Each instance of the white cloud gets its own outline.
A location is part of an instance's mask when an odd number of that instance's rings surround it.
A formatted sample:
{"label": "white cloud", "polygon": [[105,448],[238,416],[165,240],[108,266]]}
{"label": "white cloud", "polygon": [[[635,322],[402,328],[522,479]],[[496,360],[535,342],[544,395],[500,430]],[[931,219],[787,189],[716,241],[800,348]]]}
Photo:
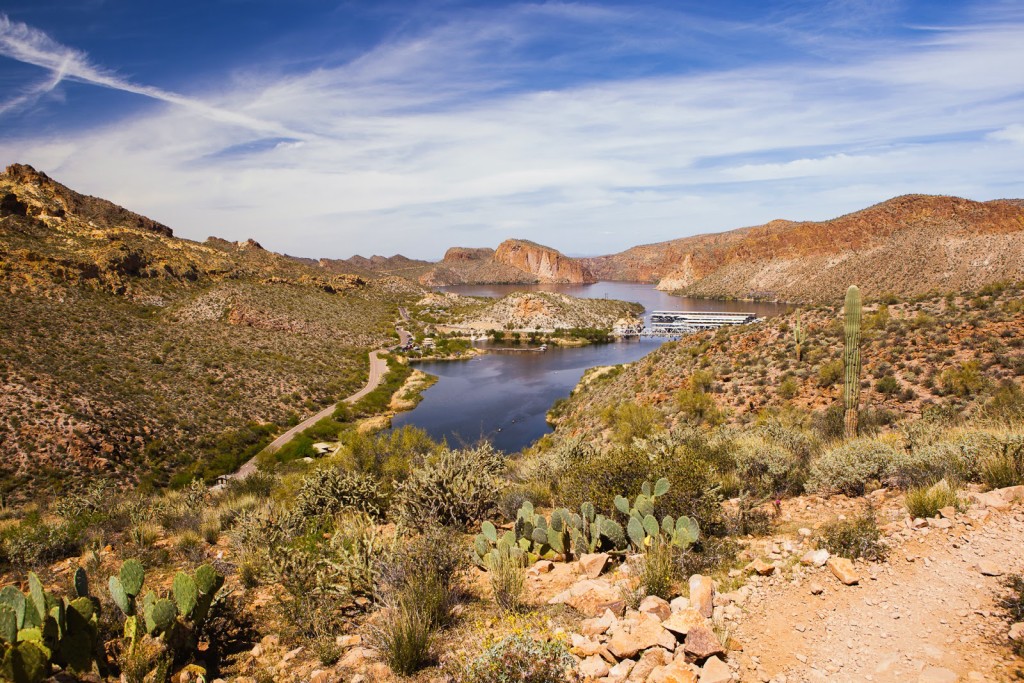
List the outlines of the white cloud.
{"label": "white cloud", "polygon": [[[196,95],[157,98],[176,105],[59,138],[0,141],[0,160],[32,163],[76,189],[112,199],[174,227],[179,235],[201,239],[211,233],[237,240],[252,236],[269,248],[303,255],[343,257],[359,252],[439,257],[448,245],[493,245],[506,236],[527,237],[573,253],[615,251],[632,245],[783,218],[821,220],[906,192],[948,193],[980,198],[1024,194],[1024,158],[1006,152],[1006,141],[1019,142],[1024,72],[992,65],[997,56],[1006,63],[1024,63],[1024,26],[1005,22],[930,34],[926,42],[860,47],[854,56],[837,54],[832,63],[790,63],[589,84],[537,92],[511,90],[497,94],[506,81],[480,64],[480,46],[494,40],[516,40],[517,16],[509,24],[496,21],[446,25],[403,42],[381,46],[352,63],[295,76],[265,78],[255,71],[227,78],[215,99]],[[8,21],[0,51],[54,70],[60,53],[76,78],[125,90],[125,82],[92,66],[83,54],[62,52],[25,26],[13,32]],[[128,84],[137,93],[154,89]]]}

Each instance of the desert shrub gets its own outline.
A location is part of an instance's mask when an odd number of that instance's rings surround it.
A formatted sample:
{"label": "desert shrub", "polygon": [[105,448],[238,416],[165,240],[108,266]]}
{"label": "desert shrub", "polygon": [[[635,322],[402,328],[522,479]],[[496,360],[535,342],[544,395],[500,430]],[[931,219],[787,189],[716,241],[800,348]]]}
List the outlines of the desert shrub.
{"label": "desert shrub", "polygon": [[491,645],[479,656],[468,663],[456,676],[457,683],[572,683],[578,680],[575,661],[562,640],[539,640],[527,633],[515,633]]}
{"label": "desert shrub", "polygon": [[387,511],[389,496],[382,486],[373,476],[357,472],[349,472],[337,467],[326,466],[317,469],[302,479],[296,498],[295,511],[304,517],[313,517],[319,515],[332,515],[345,510],[353,510],[366,513],[375,518],[382,518]]}
{"label": "desert shrub", "polygon": [[840,380],[843,375],[844,367],[842,360],[836,360],[822,364],[819,369],[818,376],[818,384],[822,387],[828,387],[833,385]]}
{"label": "desert shrub", "polygon": [[670,544],[661,541],[651,544],[639,559],[638,576],[640,585],[645,595],[654,595],[668,600],[675,596],[673,589],[678,577],[678,549]]}
{"label": "desert shrub", "polygon": [[968,361],[955,368],[948,368],[941,373],[939,380],[940,385],[944,393],[964,397],[969,397],[977,394],[984,390],[988,382],[987,378],[982,374],[980,364],[976,361]]}
{"label": "desert shrub", "polygon": [[528,501],[536,507],[547,506],[550,502],[550,493],[537,486],[523,485],[512,486],[508,492],[502,495],[497,505],[498,510],[504,518],[510,521],[514,521],[523,503]]}
{"label": "desert shrub", "polygon": [[342,462],[346,468],[358,472],[371,474],[382,480],[405,480],[411,469],[442,450],[443,446],[432,440],[424,430],[409,426],[382,434],[361,434],[356,431],[347,432],[342,436],[343,453]]}
{"label": "desert shrub", "polygon": [[1024,392],[1014,380],[1004,380],[984,408],[984,413],[986,417],[1011,423],[1021,421],[1024,417]]}
{"label": "desert shrub", "polygon": [[498,546],[496,550],[486,557],[487,578],[496,604],[502,613],[512,613],[520,611],[523,605],[523,596],[525,585],[525,570],[526,558],[524,554],[519,552],[514,552],[506,546]]}
{"label": "desert shrub", "polygon": [[636,438],[644,438],[663,427],[664,418],[656,409],[650,406],[643,406],[627,401],[613,406],[606,410],[603,415],[605,422],[612,430],[612,437],[615,442],[621,444],[629,444]]}
{"label": "desert shrub", "polygon": [[1006,581],[1007,595],[999,601],[1000,606],[1006,611],[1009,621],[1016,623],[1024,621],[1024,576],[1018,574],[1008,577]]}
{"label": "desert shrub", "polygon": [[373,642],[385,661],[394,672],[404,676],[410,675],[431,663],[433,659],[431,649],[434,631],[427,616],[417,606],[402,601],[385,609],[381,620],[373,632]]}
{"label": "desert shrub", "polygon": [[889,396],[897,394],[900,390],[901,386],[896,378],[891,375],[887,375],[879,379],[875,384],[875,388],[878,392]]}
{"label": "desert shrub", "polygon": [[697,574],[711,574],[735,562],[737,556],[741,549],[737,542],[727,537],[711,537],[703,536],[696,543],[677,555],[678,576],[687,577]]}
{"label": "desert shrub", "polygon": [[704,535],[724,532],[717,488],[717,472],[711,460],[715,456],[713,447],[704,442],[678,434],[663,433],[649,439],[635,441],[628,446],[618,446],[592,455],[564,473],[556,502],[577,511],[583,502],[592,502],[598,511],[612,512],[615,495],[635,496],[645,481],[656,481],[665,476],[671,485],[667,494],[658,499],[656,512],[658,516],[671,515],[675,517],[686,515],[696,519]]}
{"label": "desert shrub", "polygon": [[504,456],[486,444],[473,449],[447,450],[428,460],[397,487],[393,503],[399,520],[413,528],[423,528],[433,521],[447,526],[463,527],[487,517],[496,505],[499,486],[497,477],[505,469]]}
{"label": "desert shrub", "polygon": [[838,492],[850,495],[862,495],[869,486],[883,484],[892,472],[893,462],[898,459],[899,453],[891,446],[879,440],[867,438],[861,438],[844,443],[823,453],[812,463],[808,485],[809,490],[824,492]]}
{"label": "desert shrub", "polygon": [[872,510],[867,511],[850,519],[834,521],[823,525],[819,531],[817,541],[818,547],[828,550],[831,554],[852,559],[861,558],[872,561],[884,560],[888,550],[882,539],[881,533]]}
{"label": "desert shrub", "polygon": [[1024,484],[1024,464],[1019,460],[1007,455],[998,455],[989,458],[982,463],[980,469],[980,479],[989,490]]}
{"label": "desert shrub", "polygon": [[79,522],[72,521],[51,523],[43,520],[38,512],[32,512],[15,524],[6,527],[0,533],[0,560],[18,569],[28,569],[76,555],[81,551],[84,530]]}
{"label": "desert shrub", "polygon": [[799,393],[799,385],[794,377],[787,377],[779,384],[778,392],[781,397],[788,400],[793,398]]}
{"label": "desert shrub", "polygon": [[713,426],[721,424],[725,419],[725,415],[717,406],[712,396],[699,385],[692,382],[679,391],[676,396],[676,402],[680,415],[689,421],[698,424],[705,423]]}
{"label": "desert shrub", "polygon": [[778,497],[800,491],[806,478],[806,466],[796,454],[778,444],[766,439],[752,435],[739,440],[735,454],[737,472],[745,486],[749,487],[758,494]]}
{"label": "desert shrub", "polygon": [[451,619],[451,609],[459,596],[459,582],[468,565],[468,556],[458,536],[442,526],[429,526],[424,532],[402,542],[381,561],[378,571],[377,592],[383,602],[396,604],[403,601],[412,604],[425,613],[432,627],[444,627]]}
{"label": "desert shrub", "polygon": [[247,496],[253,496],[259,498],[265,498],[269,496],[275,484],[276,480],[273,475],[257,471],[244,478],[230,479],[224,487],[224,497],[228,499],[239,498]]}
{"label": "desert shrub", "polygon": [[191,562],[196,563],[202,560],[205,555],[205,550],[203,546],[203,540],[197,532],[189,530],[180,535],[176,543],[177,550],[186,558]]}
{"label": "desert shrub", "polygon": [[957,507],[961,505],[956,489],[945,481],[941,481],[931,486],[922,486],[913,488],[907,491],[905,498],[905,505],[909,514],[915,518],[928,518],[935,517],[939,514],[939,510],[946,507]]}

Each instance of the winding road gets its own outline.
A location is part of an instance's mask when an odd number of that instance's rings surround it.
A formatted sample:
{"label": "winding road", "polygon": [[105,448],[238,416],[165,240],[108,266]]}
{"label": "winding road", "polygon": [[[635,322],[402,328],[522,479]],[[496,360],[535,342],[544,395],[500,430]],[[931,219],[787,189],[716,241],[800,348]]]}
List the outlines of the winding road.
{"label": "winding road", "polygon": [[[329,406],[286,431],[263,449],[255,456],[245,463],[235,472],[226,476],[226,479],[245,479],[257,471],[257,459],[264,453],[274,453],[301,433],[323,419],[332,415],[341,403],[355,403],[378,387],[387,372],[387,361],[378,355],[388,350],[382,349],[370,351],[369,356],[370,363],[369,375],[366,385],[360,390],[336,403]],[[401,326],[395,325],[400,338],[399,347],[403,346],[411,340],[412,336]],[[410,320],[406,308],[399,308],[399,312],[403,320]]]}

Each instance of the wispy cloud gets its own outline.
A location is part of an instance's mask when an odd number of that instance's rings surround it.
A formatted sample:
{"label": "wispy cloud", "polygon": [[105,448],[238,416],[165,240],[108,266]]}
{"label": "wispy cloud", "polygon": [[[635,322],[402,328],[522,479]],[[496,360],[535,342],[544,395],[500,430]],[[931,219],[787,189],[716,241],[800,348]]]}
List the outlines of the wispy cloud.
{"label": "wispy cloud", "polygon": [[136,84],[92,64],[83,52],[61,44],[45,33],[20,22],[11,21],[7,15],[0,13],[0,55],[49,70],[53,76],[52,80],[0,105],[0,113],[25,104],[52,90],[64,79],[68,79],[135,94],[183,107],[217,122],[240,126],[253,130],[282,135],[297,135],[279,125],[208,104],[200,100],[184,96],[155,87]]}
{"label": "wispy cloud", "polygon": [[[516,5],[503,11],[456,17],[390,40],[347,63],[284,76],[263,68],[225,76],[215,107],[196,96],[172,95],[187,102],[57,138],[0,141],[0,159],[33,163],[68,183],[153,215],[186,236],[254,237],[269,248],[307,255],[344,257],[353,253],[394,252],[435,257],[453,243],[492,244],[514,233],[575,253],[615,251],[634,244],[783,218],[825,219],[905,192],[952,193],[978,199],[1024,194],[1024,155],[1019,154],[1024,106],[1024,73],[998,66],[1024,63],[1024,16],[918,31],[896,42],[886,35],[838,45],[827,58],[799,51],[828,39],[804,40],[800,21],[773,31],[773,40],[788,40],[793,53],[786,57],[597,76],[591,61],[608,55],[587,42],[593,34],[622,51],[648,33],[651,17],[641,17],[642,33],[627,28],[630,9],[563,5]],[[53,71],[66,62],[68,76],[100,85],[123,82],[72,50],[60,61],[61,48],[21,24],[13,49],[10,29],[0,30],[0,51]],[[675,58],[708,40],[742,43],[751,39],[752,26],[667,13],[655,19],[679,34],[659,49]],[[568,44],[555,54],[529,46],[560,35]],[[845,27],[859,4],[849,6],[836,20]]]}

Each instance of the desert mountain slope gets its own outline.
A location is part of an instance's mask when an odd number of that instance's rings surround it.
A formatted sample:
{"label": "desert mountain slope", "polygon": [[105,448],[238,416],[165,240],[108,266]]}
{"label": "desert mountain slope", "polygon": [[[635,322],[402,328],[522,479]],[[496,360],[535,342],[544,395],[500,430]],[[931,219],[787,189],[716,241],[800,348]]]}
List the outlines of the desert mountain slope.
{"label": "desert mountain slope", "polygon": [[0,495],[23,495],[80,482],[93,473],[133,480],[149,476],[165,481],[174,471],[221,471],[266,435],[249,423],[279,425],[351,392],[365,381],[366,349],[385,344],[399,305],[417,299],[424,290],[405,279],[384,277],[369,280],[267,251],[252,241],[238,243],[212,238],[203,243],[175,238],[169,228],[103,200],[80,195],[26,166],[14,165],[0,176],[0,403]]}
{"label": "desert mountain slope", "polygon": [[823,222],[772,221],[765,225],[635,247],[619,254],[581,260],[600,279],[658,281],[660,289],[679,290],[692,295],[768,298],[795,301],[836,300],[850,283],[857,283],[870,297],[890,293],[900,296],[915,296],[931,291],[968,291],[997,281],[1018,280],[1024,277],[1024,207],[1018,199],[981,202],[946,196],[907,195],[895,198],[860,211]]}

